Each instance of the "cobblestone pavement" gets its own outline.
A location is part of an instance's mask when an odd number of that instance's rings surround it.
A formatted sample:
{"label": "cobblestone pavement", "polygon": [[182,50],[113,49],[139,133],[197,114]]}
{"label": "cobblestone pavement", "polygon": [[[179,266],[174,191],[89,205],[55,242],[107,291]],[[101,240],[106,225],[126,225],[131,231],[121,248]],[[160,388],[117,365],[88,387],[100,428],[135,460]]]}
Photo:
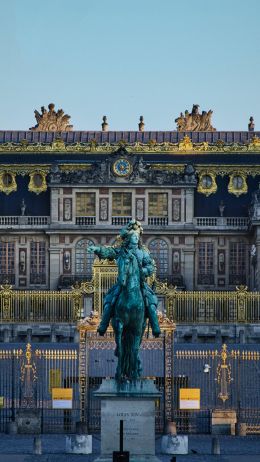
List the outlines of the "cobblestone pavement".
{"label": "cobblestone pavement", "polygon": [[[100,449],[100,439],[99,435],[93,435],[93,454],[88,456],[86,455],[65,455],[65,435],[42,435],[43,456],[32,456],[33,448],[33,437],[20,435],[14,436],[0,434],[0,462],[92,462],[98,457]],[[211,462],[215,461],[222,462],[260,462],[260,436],[235,437],[223,436],[220,437],[221,456],[211,456],[211,436],[189,436],[189,455],[185,456],[177,456],[177,462]],[[160,454],[160,437],[156,437],[156,449],[157,457],[163,462],[170,462],[172,456]]]}

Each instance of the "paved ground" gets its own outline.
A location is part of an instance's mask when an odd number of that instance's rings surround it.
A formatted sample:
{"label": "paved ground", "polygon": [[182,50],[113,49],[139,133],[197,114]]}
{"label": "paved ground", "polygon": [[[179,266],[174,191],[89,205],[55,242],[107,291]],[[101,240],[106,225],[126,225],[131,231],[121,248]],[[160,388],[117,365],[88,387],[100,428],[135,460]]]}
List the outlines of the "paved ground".
{"label": "paved ground", "polygon": [[[20,435],[14,436],[0,434],[0,462],[91,462],[97,458],[99,454],[100,444],[100,437],[94,435],[93,440],[93,454],[89,456],[77,455],[65,455],[65,435],[46,435],[42,436],[43,456],[33,456],[33,437]],[[177,456],[177,462],[254,462],[260,462],[260,436],[235,437],[223,436],[220,437],[221,456],[211,456],[211,436],[189,436],[189,455],[185,456]],[[156,441],[157,457],[163,462],[170,462],[172,456],[167,456],[160,454],[160,437],[156,437]]]}

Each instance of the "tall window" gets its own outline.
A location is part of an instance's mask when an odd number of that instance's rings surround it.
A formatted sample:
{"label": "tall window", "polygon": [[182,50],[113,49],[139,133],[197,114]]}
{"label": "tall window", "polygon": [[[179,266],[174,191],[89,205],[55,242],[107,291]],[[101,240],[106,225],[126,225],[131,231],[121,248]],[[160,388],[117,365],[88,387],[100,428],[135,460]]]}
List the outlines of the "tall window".
{"label": "tall window", "polygon": [[96,202],[95,193],[76,193],[76,216],[80,217],[81,216],[91,217],[95,217],[96,213]]}
{"label": "tall window", "polygon": [[209,285],[214,284],[214,247],[212,242],[199,242],[198,253],[198,284]]}
{"label": "tall window", "polygon": [[166,193],[149,193],[149,197],[148,214],[151,217],[167,217],[168,215],[168,194]]}
{"label": "tall window", "polygon": [[112,195],[112,216],[120,216],[125,217],[123,216],[131,217],[132,215],[132,195],[131,193],[113,192]]}
{"label": "tall window", "polygon": [[229,284],[246,284],[246,247],[243,241],[237,242],[230,242],[229,251]]}
{"label": "tall window", "polygon": [[44,241],[40,241],[36,242],[31,242],[30,245],[30,284],[46,284],[46,245]]}
{"label": "tall window", "polygon": [[76,245],[76,272],[77,274],[90,276],[92,275],[92,267],[95,256],[94,253],[88,253],[87,250],[89,246],[94,245],[94,242],[88,239],[81,239]]}
{"label": "tall window", "polygon": [[0,280],[3,284],[6,281],[11,284],[15,284],[15,244],[11,242],[0,242]]}
{"label": "tall window", "polygon": [[167,278],[168,274],[168,269],[169,253],[168,244],[162,239],[155,239],[150,242],[149,247],[150,253],[152,257],[155,261],[157,269],[156,274],[158,279],[163,279]]}

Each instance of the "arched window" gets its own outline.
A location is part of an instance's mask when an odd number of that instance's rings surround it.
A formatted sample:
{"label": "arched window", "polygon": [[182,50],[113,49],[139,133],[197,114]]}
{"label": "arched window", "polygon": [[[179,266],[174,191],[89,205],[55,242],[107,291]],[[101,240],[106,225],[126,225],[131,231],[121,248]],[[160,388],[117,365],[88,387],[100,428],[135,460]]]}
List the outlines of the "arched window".
{"label": "arched window", "polygon": [[148,247],[151,255],[154,260],[155,260],[157,268],[157,272],[156,272],[158,279],[163,279],[167,277],[169,268],[168,269],[169,253],[168,244],[162,239],[155,239],[150,242],[150,243]]}
{"label": "arched window", "polygon": [[90,276],[92,275],[92,267],[95,256],[94,253],[87,253],[87,248],[92,245],[95,245],[94,242],[88,239],[81,239],[76,245],[76,274],[80,274]]}

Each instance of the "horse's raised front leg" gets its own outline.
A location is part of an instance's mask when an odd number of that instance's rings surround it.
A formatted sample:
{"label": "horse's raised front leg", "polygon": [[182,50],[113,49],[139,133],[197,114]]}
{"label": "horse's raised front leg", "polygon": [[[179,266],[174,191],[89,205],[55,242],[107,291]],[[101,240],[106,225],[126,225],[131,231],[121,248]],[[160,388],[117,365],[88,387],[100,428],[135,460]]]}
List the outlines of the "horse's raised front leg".
{"label": "horse's raised front leg", "polygon": [[122,338],[123,326],[122,322],[118,319],[114,319],[116,320],[113,320],[113,328],[114,330],[116,347],[115,354],[117,356],[118,360],[115,378],[117,379],[115,380],[121,380],[122,378]]}

